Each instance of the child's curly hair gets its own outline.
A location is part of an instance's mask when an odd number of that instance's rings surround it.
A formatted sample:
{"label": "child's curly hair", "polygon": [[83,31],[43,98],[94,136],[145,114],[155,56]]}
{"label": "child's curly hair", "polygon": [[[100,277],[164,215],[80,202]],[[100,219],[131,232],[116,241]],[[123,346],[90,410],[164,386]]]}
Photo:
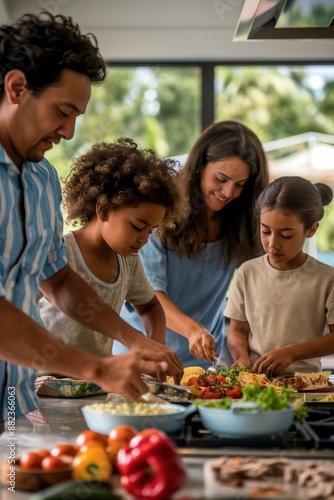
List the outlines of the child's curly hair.
{"label": "child's curly hair", "polygon": [[188,215],[188,206],[183,185],[177,174],[177,167],[178,163],[170,159],[164,159],[157,156],[152,150],[146,149],[141,150],[133,140],[128,138],[121,138],[113,143],[97,143],[85,154],[74,160],[71,171],[64,186],[64,203],[67,214],[67,221],[72,221],[75,227],[79,222],[85,227],[96,215],[96,205],[99,204],[99,213],[104,217],[125,207],[134,207],[147,202],[161,205],[166,208],[166,214],[158,229],[167,228],[173,228],[176,222],[182,221]]}

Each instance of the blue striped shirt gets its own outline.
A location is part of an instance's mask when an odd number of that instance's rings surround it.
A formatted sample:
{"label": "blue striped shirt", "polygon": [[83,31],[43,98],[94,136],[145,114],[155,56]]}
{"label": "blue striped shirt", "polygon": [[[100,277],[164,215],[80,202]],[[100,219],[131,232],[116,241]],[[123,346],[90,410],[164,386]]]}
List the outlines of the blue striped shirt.
{"label": "blue striped shirt", "polygon": [[[5,298],[42,325],[35,303],[38,290],[39,280],[48,278],[66,265],[66,255],[63,237],[63,220],[60,208],[61,200],[61,189],[57,172],[46,159],[36,163],[25,161],[22,165],[21,171],[14,165],[0,144],[0,297]],[[15,402],[16,416],[24,415],[39,406],[39,400],[35,393],[34,383],[36,376],[35,370],[9,363],[0,359],[0,422],[7,420],[10,387],[15,387]],[[44,358],[37,359],[37,354],[31,353],[41,365],[41,369],[46,369]],[[15,344],[15,336],[11,341]]]}

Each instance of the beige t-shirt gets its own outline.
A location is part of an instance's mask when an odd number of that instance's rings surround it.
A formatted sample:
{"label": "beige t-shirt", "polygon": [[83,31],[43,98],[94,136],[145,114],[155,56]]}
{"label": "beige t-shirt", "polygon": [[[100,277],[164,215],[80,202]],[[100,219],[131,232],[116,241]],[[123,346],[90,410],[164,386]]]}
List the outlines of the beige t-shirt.
{"label": "beige t-shirt", "polygon": [[[300,343],[322,337],[326,324],[334,324],[334,268],[324,264],[309,256],[304,264],[295,270],[280,271],[272,268],[268,262],[266,255],[246,262],[239,268],[233,281],[231,290],[224,313],[226,317],[241,321],[247,321],[250,327],[249,340],[250,358],[253,363],[267,352],[289,344]],[[299,360],[290,365],[282,374],[319,371],[321,367],[320,357],[304,360]]]}
{"label": "beige t-shirt", "polygon": [[[77,272],[114,311],[119,314],[125,299],[135,305],[147,304],[154,296],[154,291],[147,279],[139,255],[135,255],[124,257],[118,254],[119,274],[117,280],[113,283],[106,283],[95,276],[86,265],[76,241],[72,233],[68,233],[65,237],[68,263],[73,270]],[[40,315],[46,327],[51,333],[65,342],[78,346],[99,356],[107,357],[111,355],[113,340],[99,333],[85,327],[65,315],[44,296],[41,296],[38,301],[38,307]],[[86,306],[82,312],[87,318],[91,315],[99,313],[93,308]]]}

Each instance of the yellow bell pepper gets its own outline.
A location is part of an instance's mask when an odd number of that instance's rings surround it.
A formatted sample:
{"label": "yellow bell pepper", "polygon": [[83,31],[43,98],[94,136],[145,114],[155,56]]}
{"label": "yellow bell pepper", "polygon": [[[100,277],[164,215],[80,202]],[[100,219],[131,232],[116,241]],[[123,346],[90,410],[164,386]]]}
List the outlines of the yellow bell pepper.
{"label": "yellow bell pepper", "polygon": [[112,467],[107,453],[101,446],[90,446],[84,451],[79,451],[75,457],[72,464],[73,468],[72,475],[74,479],[82,480],[86,480],[109,481],[112,473]]}

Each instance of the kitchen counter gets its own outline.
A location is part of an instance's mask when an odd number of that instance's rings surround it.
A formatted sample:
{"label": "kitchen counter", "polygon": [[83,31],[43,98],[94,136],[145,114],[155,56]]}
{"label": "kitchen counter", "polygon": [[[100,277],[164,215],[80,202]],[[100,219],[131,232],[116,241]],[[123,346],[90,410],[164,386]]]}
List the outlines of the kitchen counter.
{"label": "kitchen counter", "polygon": [[[184,435],[175,439],[173,436],[188,472],[188,480],[184,487],[172,497],[176,499],[182,496],[189,496],[195,499],[203,498],[203,466],[206,460],[223,456],[244,456],[265,457],[282,456],[294,459],[325,459],[334,460],[334,441],[333,424],[318,422],[313,426],[314,429],[321,428],[323,433],[324,429],[328,429],[328,435],[319,441],[319,447],[314,446],[314,442],[310,436],[301,433],[302,427],[297,425],[295,434],[290,430],[286,435],[278,436],[270,441],[266,440],[263,447],[256,447],[254,441],[240,440],[236,446],[235,440],[215,438],[202,428],[195,416],[187,425]],[[106,394],[83,398],[65,398],[41,397],[41,406],[38,410],[16,420],[15,436],[10,436],[7,430],[0,437],[0,459],[8,458],[8,443],[15,441],[15,457],[20,456],[25,450],[33,451],[42,448],[50,449],[56,444],[62,442],[74,443],[76,436],[87,428],[80,408],[88,403],[106,401]],[[15,495],[4,486],[0,486],[0,500],[27,500],[32,494],[16,490]],[[133,499],[117,486],[118,476],[114,476],[113,480],[116,486],[116,490],[125,500]],[[321,411],[316,409],[312,419],[324,418],[328,420],[327,415],[321,416]]]}
{"label": "kitchen counter", "polygon": [[[25,451],[34,451],[42,448],[50,449],[56,444],[62,442],[74,443],[76,436],[87,427],[80,408],[89,403],[101,401],[105,401],[107,395],[101,395],[85,398],[63,398],[41,397],[41,406],[38,410],[16,420],[15,436],[10,436],[7,430],[0,437],[0,459],[8,458],[7,445],[11,442],[15,441],[15,454],[17,458]],[[175,498],[185,495],[200,497],[203,487],[202,459],[190,459],[182,457],[188,471],[188,480],[184,488],[175,494]],[[17,490],[14,494],[5,487],[0,485],[0,500],[26,500],[33,494]],[[125,500],[134,498],[125,494],[123,490],[119,490]],[[117,475],[114,480],[117,484]]]}

